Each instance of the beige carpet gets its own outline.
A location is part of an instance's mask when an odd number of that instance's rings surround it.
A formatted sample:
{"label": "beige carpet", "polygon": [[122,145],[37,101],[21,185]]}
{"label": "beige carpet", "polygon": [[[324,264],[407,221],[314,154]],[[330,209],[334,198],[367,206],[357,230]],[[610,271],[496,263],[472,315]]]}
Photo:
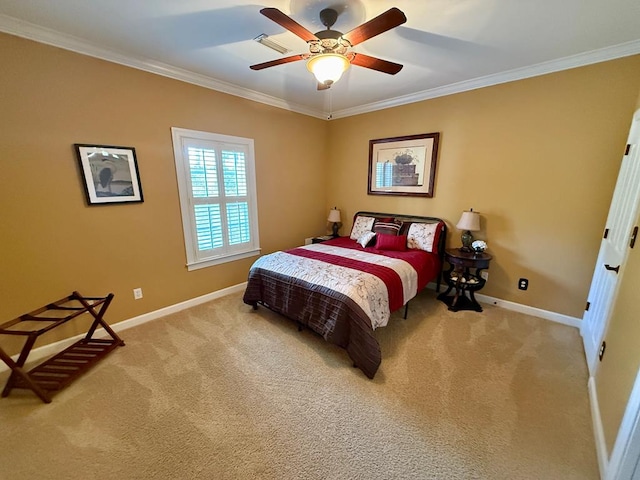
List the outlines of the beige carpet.
{"label": "beige carpet", "polygon": [[484,313],[449,312],[432,291],[425,291],[412,301],[407,321],[397,312],[388,326],[377,331],[384,358],[374,381],[369,379],[352,367],[345,352],[310,332],[298,332],[293,323],[263,308],[254,313],[236,294],[121,332],[128,346],[117,349],[91,371],[44,405],[30,391],[14,390],[8,398],[0,399],[0,479],[563,479],[598,479],[598,471],[587,394],[587,373],[578,330],[487,305]]}

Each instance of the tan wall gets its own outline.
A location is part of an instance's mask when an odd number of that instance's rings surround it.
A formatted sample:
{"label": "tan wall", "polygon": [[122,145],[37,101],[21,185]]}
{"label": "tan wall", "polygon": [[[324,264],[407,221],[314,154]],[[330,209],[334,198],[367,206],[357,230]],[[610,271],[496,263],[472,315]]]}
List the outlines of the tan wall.
{"label": "tan wall", "polygon": [[[353,213],[362,210],[430,215],[444,218],[451,228],[449,242],[451,246],[460,245],[460,232],[454,228],[462,211],[471,207],[481,213],[483,229],[475,237],[486,239],[494,259],[489,270],[489,281],[482,293],[502,299],[581,318],[626,137],[637,97],[640,74],[640,56],[627,58],[398,107],[330,122],[330,157],[331,176],[326,205],[338,205],[347,219],[341,232],[348,233]],[[429,132],[441,132],[434,198],[422,198],[367,195],[368,140]],[[519,277],[527,277],[531,284],[526,292],[516,289]]]}
{"label": "tan wall", "polygon": [[[581,317],[634,102],[640,108],[637,79],[640,75],[640,60],[638,56],[344,119],[326,122],[10,36],[0,34],[2,114],[0,118],[0,249],[0,320],[9,319],[76,290],[89,294],[117,294],[107,318],[113,323],[244,281],[253,258],[187,273],[170,133],[173,126],[255,138],[261,244],[264,252],[298,245],[304,237],[324,232],[327,208],[337,204],[343,211],[343,235],[350,229],[349,216],[359,209],[441,216],[453,227],[463,209],[473,207],[483,215],[483,230],[475,236],[487,239],[494,259],[485,293],[507,300]],[[635,286],[640,278],[639,252],[632,252],[621,285],[620,295],[607,337],[608,351],[596,378],[607,445],[611,449],[640,360],[636,347],[640,338]],[[369,139],[441,131],[435,195],[432,199],[366,195]],[[72,143],[128,145],[136,148],[145,201],[137,205],[86,206]],[[85,322],[48,335],[39,345],[82,331]],[[522,276],[532,280],[527,293],[516,290],[516,280]],[[145,299],[133,301],[131,289],[142,286]],[[452,228],[448,244],[459,245],[459,232]]]}
{"label": "tan wall", "polygon": [[[0,35],[0,52],[4,73],[0,80],[2,96],[0,202],[4,209],[0,222],[0,246],[5,253],[0,260],[0,319],[8,319],[75,290],[89,294],[116,293],[116,300],[108,316],[112,323],[245,281],[250,259],[192,272],[186,270],[170,131],[173,126],[255,138],[262,249],[264,253],[299,244],[303,238],[324,231],[327,208],[336,204],[344,211],[343,235],[350,229],[349,216],[360,209],[441,216],[453,228],[462,210],[473,207],[483,215],[483,230],[475,236],[486,239],[494,257],[484,294],[574,316],[581,316],[629,121],[638,96],[640,56],[623,59],[358,116],[326,122],[7,35]],[[434,199],[366,195],[369,139],[441,131],[441,139]],[[128,145],[136,147],[145,201],[138,205],[86,206],[72,143]],[[524,293],[515,287],[518,277],[530,278],[530,289]],[[134,302],[131,289],[142,286],[145,299]],[[448,244],[458,245],[460,232],[452,228]]]}
{"label": "tan wall", "polygon": [[[260,236],[263,253],[302,244],[304,238],[326,231],[325,160],[327,122],[279,109],[0,33],[1,94],[0,138],[0,251],[0,318],[3,322],[77,290],[86,295],[116,294],[106,319],[113,323],[246,281],[247,272],[253,258],[187,273],[170,128],[174,126],[252,138],[255,142]],[[145,203],[87,207],[73,143],[132,146],[136,149]],[[38,345],[81,331],[81,324],[43,336]],[[134,302],[132,288],[143,287],[144,298]]]}

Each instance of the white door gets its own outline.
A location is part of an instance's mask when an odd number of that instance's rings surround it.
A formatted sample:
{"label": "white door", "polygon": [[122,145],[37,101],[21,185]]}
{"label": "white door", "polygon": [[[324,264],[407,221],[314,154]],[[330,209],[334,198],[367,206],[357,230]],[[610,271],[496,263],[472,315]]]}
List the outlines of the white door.
{"label": "white door", "polygon": [[[588,297],[588,307],[583,318],[581,329],[589,371],[593,377],[597,368],[601,344],[609,319],[618,284],[618,272],[622,269],[627,256],[637,217],[640,198],[640,109],[634,116],[611,205]],[[636,248],[640,248],[640,239]]]}

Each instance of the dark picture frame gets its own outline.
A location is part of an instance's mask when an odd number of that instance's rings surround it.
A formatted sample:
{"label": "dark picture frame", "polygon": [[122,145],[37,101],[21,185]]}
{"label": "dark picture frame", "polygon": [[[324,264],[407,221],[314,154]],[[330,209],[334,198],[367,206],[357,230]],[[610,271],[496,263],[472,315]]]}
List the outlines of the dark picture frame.
{"label": "dark picture frame", "polygon": [[433,197],[439,138],[439,132],[370,140],[369,149],[368,195],[389,195]]}
{"label": "dark picture frame", "polygon": [[86,198],[89,205],[120,203],[138,203],[143,202],[143,197],[135,149],[131,147],[84,144],[74,144],[81,171],[83,175]]}

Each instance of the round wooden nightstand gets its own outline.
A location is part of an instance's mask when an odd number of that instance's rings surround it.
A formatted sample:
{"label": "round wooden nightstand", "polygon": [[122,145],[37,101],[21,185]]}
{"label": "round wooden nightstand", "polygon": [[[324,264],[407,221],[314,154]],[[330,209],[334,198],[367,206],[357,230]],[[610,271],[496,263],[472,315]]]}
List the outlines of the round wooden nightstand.
{"label": "round wooden nightstand", "polygon": [[[481,271],[488,268],[492,256],[486,253],[463,252],[458,249],[446,249],[444,259],[449,263],[449,269],[443,272],[443,279],[448,284],[448,289],[437,297],[440,300],[447,304],[450,311],[467,310],[473,310],[478,312],[482,312],[482,308],[475,298],[474,293],[484,287],[486,281],[481,275]],[[449,294],[454,290],[453,296]]]}

